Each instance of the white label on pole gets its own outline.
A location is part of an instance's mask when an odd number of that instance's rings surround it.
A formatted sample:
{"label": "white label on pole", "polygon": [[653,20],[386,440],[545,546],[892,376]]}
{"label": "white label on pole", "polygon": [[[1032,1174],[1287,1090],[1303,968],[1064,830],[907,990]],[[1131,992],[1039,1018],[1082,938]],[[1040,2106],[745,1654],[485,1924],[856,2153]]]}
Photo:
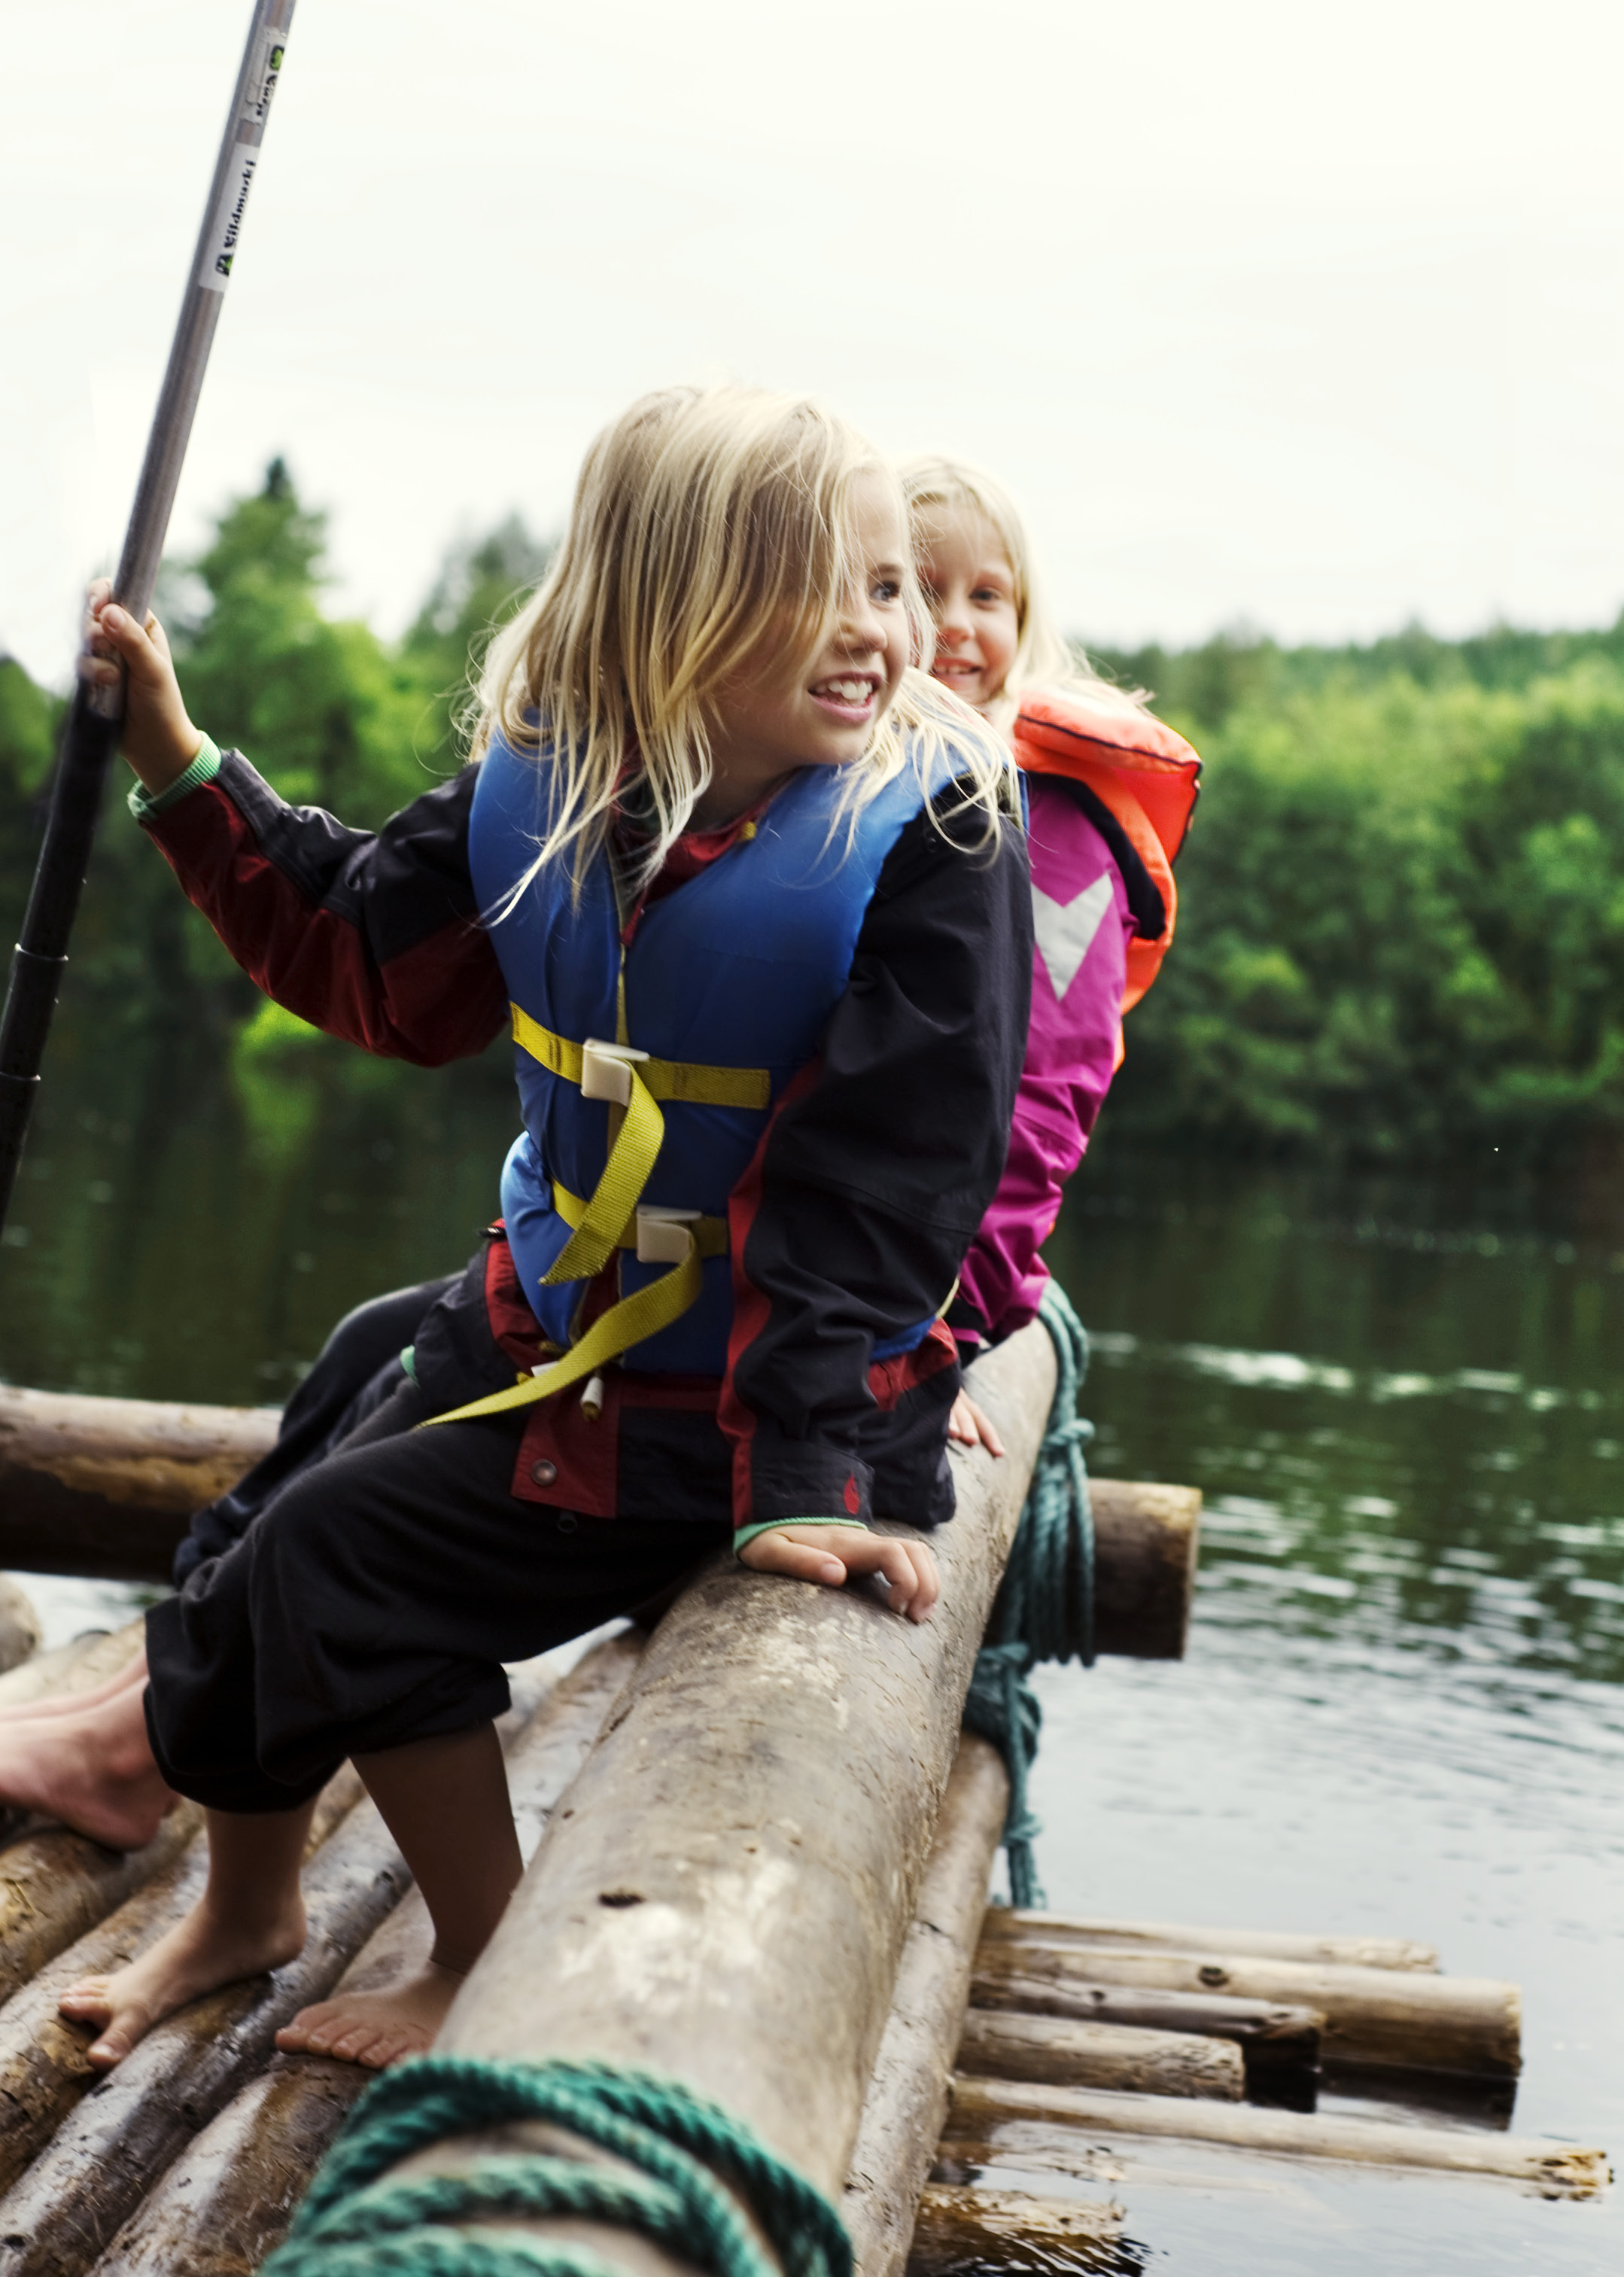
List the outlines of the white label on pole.
{"label": "white label on pole", "polygon": [[229,281],[248,192],[259,158],[258,147],[240,142],[234,146],[220,202],[204,245],[196,282],[201,288],[224,293]]}
{"label": "white label on pole", "polygon": [[287,35],[284,27],[269,26],[263,27],[255,43],[253,60],[246,80],[241,107],[239,113],[239,120],[263,126],[280,73]]}

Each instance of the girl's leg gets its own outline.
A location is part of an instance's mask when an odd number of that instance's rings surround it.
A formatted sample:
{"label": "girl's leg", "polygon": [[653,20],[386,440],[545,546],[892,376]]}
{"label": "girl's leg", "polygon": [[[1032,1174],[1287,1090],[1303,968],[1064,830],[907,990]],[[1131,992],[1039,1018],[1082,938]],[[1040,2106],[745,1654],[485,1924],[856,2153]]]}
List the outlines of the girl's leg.
{"label": "girl's leg", "polygon": [[143,1710],[144,1657],[116,1690],[87,1706],[0,1725],[0,1801],[49,1816],[114,1849],[137,1849],[151,1840],[175,1797],[153,1762]]}
{"label": "girl's leg", "polygon": [[464,1977],[493,1934],[522,1871],[500,1745],[492,1725],[356,1756],[356,1767],[413,1871],[434,1924],[435,1939],[429,1964],[420,1975],[387,1991],[343,1996],[305,2009],[277,2036],[278,2047],[334,2055],[378,2069],[430,2046]]}
{"label": "girl's leg", "polygon": [[314,1800],[292,1811],[250,1815],[212,1811],[209,1813],[209,1871],[204,1896],[186,1916],[128,1967],[108,1976],[87,1977],[67,1991],[57,2005],[68,2021],[97,2028],[98,2036],[87,2052],[95,2069],[110,2069],[157,2022],[189,2001],[229,1983],[278,1967],[296,1957],[305,1940],[305,1919],[299,1885],[300,1862],[315,1807]]}

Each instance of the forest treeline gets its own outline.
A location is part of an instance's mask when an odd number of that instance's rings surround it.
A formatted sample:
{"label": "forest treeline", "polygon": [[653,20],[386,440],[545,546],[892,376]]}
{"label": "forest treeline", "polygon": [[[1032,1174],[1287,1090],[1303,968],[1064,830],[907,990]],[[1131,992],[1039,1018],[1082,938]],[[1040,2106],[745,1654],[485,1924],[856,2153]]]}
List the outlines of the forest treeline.
{"label": "forest treeline", "polygon": [[[1180,934],[1156,989],[1129,1021],[1127,1060],[1107,1115],[1110,1138],[1229,1154],[1293,1153],[1329,1161],[1561,1166],[1624,1135],[1624,618],[1609,631],[1542,635],[1501,628],[1455,643],[1412,629],[1366,646],[1282,648],[1264,638],[1226,635],[1190,651],[1093,651],[1119,681],[1152,690],[1157,710],[1194,740],[1207,763],[1203,793],[1180,869]],[[471,655],[542,570],[547,550],[515,521],[449,555],[415,621],[396,644],[323,607],[323,517],[304,506],[279,461],[257,495],[231,504],[198,560],[167,566],[160,598],[192,714],[222,743],[239,743],[284,794],[371,825],[453,768]],[[122,813],[106,818],[74,952],[72,1026],[109,1049],[121,1037],[179,1032],[231,1056],[240,1086],[276,1088],[284,1055],[323,1048],[253,994]],[[15,927],[36,845],[57,706],[13,663],[0,664],[0,921]],[[367,1087],[412,1078],[374,1065],[353,1071]]]}

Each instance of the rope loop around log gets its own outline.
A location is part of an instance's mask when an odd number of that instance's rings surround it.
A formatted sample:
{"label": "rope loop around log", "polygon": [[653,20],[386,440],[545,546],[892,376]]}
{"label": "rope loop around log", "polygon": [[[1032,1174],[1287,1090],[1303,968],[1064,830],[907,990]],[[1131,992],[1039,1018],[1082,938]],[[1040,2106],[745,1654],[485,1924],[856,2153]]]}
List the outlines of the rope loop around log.
{"label": "rope loop around log", "polygon": [[[501,2221],[556,2215],[603,2221],[634,2230],[718,2277],[777,2277],[722,2182],[730,2182],[757,2219],[787,2277],[851,2277],[851,2247],[835,2209],[810,2183],[771,2153],[741,2121],[672,2079],[588,2063],[528,2064],[429,2054],[394,2068],[366,2093],[319,2171],[283,2245],[263,2264],[264,2277],[618,2277],[611,2264],[585,2247],[499,2228]],[[460,2135],[521,2121],[541,2121],[568,2129],[637,2170],[630,2174],[552,2154],[505,2154],[474,2159],[466,2171],[391,2177],[389,2171],[406,2157]]]}
{"label": "rope loop around log", "polygon": [[1036,1874],[1034,1842],[1042,1827],[1029,1809],[1027,1781],[1040,1743],[1041,1707],[1027,1679],[1036,1663],[1077,1660],[1086,1667],[1094,1662],[1095,1538],[1083,1451],[1094,1438],[1094,1426],[1077,1413],[1077,1401],[1088,1368],[1089,1349],[1085,1327],[1059,1283],[1051,1279],[1044,1288],[1038,1314],[1056,1351],[1057,1381],[1054,1399],[1006,1571],[966,1701],[965,1724],[1000,1748],[1010,1780],[1010,1802],[1003,1839],[1009,1867],[1011,1905],[1033,1909],[1047,1903]]}

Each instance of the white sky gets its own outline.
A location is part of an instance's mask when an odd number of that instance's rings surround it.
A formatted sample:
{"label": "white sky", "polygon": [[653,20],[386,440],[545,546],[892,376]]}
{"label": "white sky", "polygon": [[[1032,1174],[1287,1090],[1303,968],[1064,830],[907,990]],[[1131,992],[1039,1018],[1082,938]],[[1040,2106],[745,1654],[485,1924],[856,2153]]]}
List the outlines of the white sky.
{"label": "white sky", "polygon": [[[590,433],[648,385],[721,374],[823,392],[888,448],[945,448],[983,460],[1022,496],[1062,621],[1098,638],[1186,641],[1242,619],[1294,638],[1370,636],[1417,614],[1434,628],[1610,621],[1624,600],[1623,184],[1618,113],[1624,15],[1601,0],[1226,0],[823,1],[671,0],[300,0],[171,536],[194,544],[210,512],[285,451],[308,499],[331,508],[338,602],[392,632],[412,613],[446,541],[518,506],[540,530],[556,525]],[[0,99],[0,640],[40,675],[66,672],[81,576],[115,554],[248,15],[246,0],[11,0]]]}

